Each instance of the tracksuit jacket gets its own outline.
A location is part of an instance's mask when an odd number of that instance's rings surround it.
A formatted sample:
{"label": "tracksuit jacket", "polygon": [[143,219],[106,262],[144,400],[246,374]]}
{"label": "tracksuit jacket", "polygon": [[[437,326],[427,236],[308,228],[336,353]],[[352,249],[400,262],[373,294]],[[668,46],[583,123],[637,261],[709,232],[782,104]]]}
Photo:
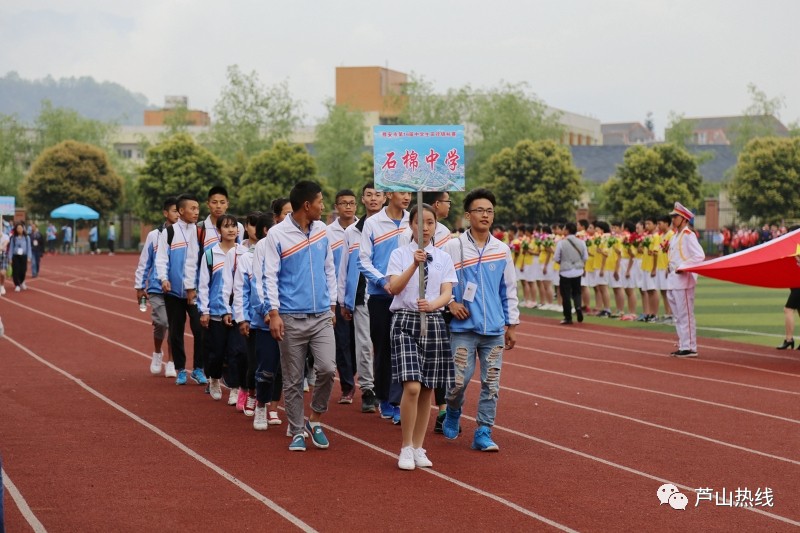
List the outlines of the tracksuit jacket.
{"label": "tracksuit jacket", "polygon": [[253,317],[253,281],[252,270],[255,246],[248,248],[243,254],[238,256],[238,264],[233,275],[233,294],[232,315],[234,320],[238,323],[246,321],[251,323],[251,327],[264,327],[263,319],[259,325]]}
{"label": "tracksuit jacket", "polygon": [[[201,315],[207,314],[216,317],[222,316],[231,312],[228,298],[224,297],[223,287],[224,283],[224,275],[227,253],[223,251],[219,244],[215,244],[201,256],[199,269],[199,281],[197,293],[197,301],[198,309]],[[235,251],[236,245],[231,250]]]}
{"label": "tracksuit jacket", "polygon": [[198,243],[196,227],[194,223],[188,224],[180,219],[173,225],[174,233],[171,245],[167,243],[168,231],[162,231],[159,236],[155,262],[156,268],[157,282],[160,286],[162,280],[169,280],[171,285],[169,295],[181,298],[186,298],[186,289],[196,289],[198,259]]}
{"label": "tracksuit jacket", "polygon": [[[455,301],[464,304],[469,312],[469,317],[463,321],[453,318],[450,324],[450,332],[470,332],[491,336],[504,334],[506,325],[515,325],[519,323],[519,315],[515,268],[510,248],[501,241],[490,235],[484,250],[478,250],[468,231],[457,238],[450,239],[445,248],[452,258],[459,281],[452,287]],[[473,302],[463,301],[464,290],[469,282],[476,283],[477,289]],[[462,251],[459,242],[463,245],[463,263],[461,257]]]}
{"label": "tracksuit jacket", "polygon": [[333,257],[327,236],[326,224],[316,220],[310,224],[308,235],[301,229],[290,214],[280,223],[271,228],[266,238],[258,242],[254,253],[253,274],[257,290],[257,300],[253,313],[262,320],[272,310],[277,310],[282,314],[322,314],[330,311],[330,307],[336,305],[337,289]]}
{"label": "tracksuit jacket", "polygon": [[134,289],[146,289],[148,294],[163,294],[161,284],[157,276],[155,266],[155,260],[158,247],[159,237],[165,226],[161,226],[148,233],[144,246],[141,252],[135,275]]}
{"label": "tracksuit jacket", "polygon": [[362,232],[362,228],[366,220],[349,225],[344,231],[342,260],[338,273],[337,283],[339,304],[352,312],[356,304],[357,291],[360,277],[362,275],[359,266],[359,257],[360,243]]}
{"label": "tracksuit jacket", "polygon": [[359,257],[359,267],[368,281],[367,291],[370,296],[379,296],[386,297],[390,296],[383,288],[387,282],[385,274],[388,266],[391,253],[400,246],[400,237],[409,227],[409,213],[404,211],[402,220],[399,225],[386,214],[386,206],[381,211],[368,218],[363,227],[360,244]]}

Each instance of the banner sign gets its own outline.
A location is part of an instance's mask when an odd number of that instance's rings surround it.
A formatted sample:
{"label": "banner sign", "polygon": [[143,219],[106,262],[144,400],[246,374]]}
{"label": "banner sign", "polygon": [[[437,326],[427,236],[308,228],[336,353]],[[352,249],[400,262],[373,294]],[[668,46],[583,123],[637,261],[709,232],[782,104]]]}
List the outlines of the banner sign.
{"label": "banner sign", "polygon": [[11,196],[0,196],[0,215],[9,215],[13,217],[15,214],[15,197]]}
{"label": "banner sign", "polygon": [[374,126],[374,180],[376,189],[384,191],[420,192],[457,191],[465,191],[464,127],[457,125],[423,126]]}

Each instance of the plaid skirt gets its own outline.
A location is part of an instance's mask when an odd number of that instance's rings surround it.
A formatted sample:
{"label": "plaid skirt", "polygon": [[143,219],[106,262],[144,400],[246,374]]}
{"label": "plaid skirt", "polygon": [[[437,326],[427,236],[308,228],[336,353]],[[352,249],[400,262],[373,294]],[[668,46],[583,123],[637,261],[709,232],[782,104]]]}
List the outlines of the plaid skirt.
{"label": "plaid skirt", "polygon": [[9,262],[8,255],[7,253],[0,251],[0,270],[5,271],[7,270]]}
{"label": "plaid skirt", "polygon": [[431,388],[442,387],[448,389],[454,387],[454,363],[450,345],[449,331],[440,312],[427,313],[427,335],[420,338],[420,313],[412,311],[400,310],[393,313],[391,329],[392,382],[419,381],[424,387]]}

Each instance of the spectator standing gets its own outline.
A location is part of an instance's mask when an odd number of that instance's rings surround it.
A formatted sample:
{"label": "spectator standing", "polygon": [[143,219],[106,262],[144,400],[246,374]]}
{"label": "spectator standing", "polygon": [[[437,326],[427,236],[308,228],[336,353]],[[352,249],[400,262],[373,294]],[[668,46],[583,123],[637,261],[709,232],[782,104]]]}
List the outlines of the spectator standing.
{"label": "spectator standing", "polygon": [[584,266],[588,258],[585,241],[576,237],[577,225],[573,222],[569,222],[564,225],[566,237],[557,243],[554,256],[554,262],[560,265],[559,273],[560,279],[559,284],[562,300],[563,319],[560,324],[565,325],[572,324],[572,308],[574,304],[578,322],[583,322],[581,280],[584,273]]}
{"label": "spectator standing", "polygon": [[40,232],[36,223],[31,223],[31,235],[30,233],[32,249],[31,262],[31,269],[32,277],[35,278],[38,276],[40,268],[40,263],[45,251],[45,245],[42,233]]}
{"label": "spectator standing", "polygon": [[96,223],[93,223],[90,229],[89,234],[90,253],[93,255],[98,252],[98,228]]}
{"label": "spectator standing", "polygon": [[47,247],[47,252],[51,254],[55,254],[56,250],[57,240],[57,228],[52,223],[48,223],[46,231]]}
{"label": "spectator standing", "polygon": [[14,226],[13,232],[9,242],[9,254],[11,255],[12,277],[15,287],[15,292],[19,292],[27,289],[25,281],[28,263],[31,259],[32,249],[31,240],[25,229],[25,224],[21,221],[17,221]]}
{"label": "spectator standing", "polygon": [[72,242],[73,230],[72,226],[67,224],[62,227],[63,237],[62,249],[62,253],[67,254],[71,253],[72,249]]}
{"label": "spectator standing", "polygon": [[110,221],[109,225],[107,237],[107,241],[109,250],[108,255],[113,256],[115,251],[116,233],[115,221]]}

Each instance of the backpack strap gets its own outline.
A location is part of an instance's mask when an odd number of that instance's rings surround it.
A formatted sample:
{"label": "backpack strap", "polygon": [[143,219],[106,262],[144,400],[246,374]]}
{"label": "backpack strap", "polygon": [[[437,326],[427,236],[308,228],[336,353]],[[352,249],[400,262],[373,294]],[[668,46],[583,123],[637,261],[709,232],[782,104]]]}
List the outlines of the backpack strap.
{"label": "backpack strap", "polygon": [[175,232],[174,231],[174,227],[171,225],[166,228],[167,236],[167,242],[170,247],[172,244]]}

